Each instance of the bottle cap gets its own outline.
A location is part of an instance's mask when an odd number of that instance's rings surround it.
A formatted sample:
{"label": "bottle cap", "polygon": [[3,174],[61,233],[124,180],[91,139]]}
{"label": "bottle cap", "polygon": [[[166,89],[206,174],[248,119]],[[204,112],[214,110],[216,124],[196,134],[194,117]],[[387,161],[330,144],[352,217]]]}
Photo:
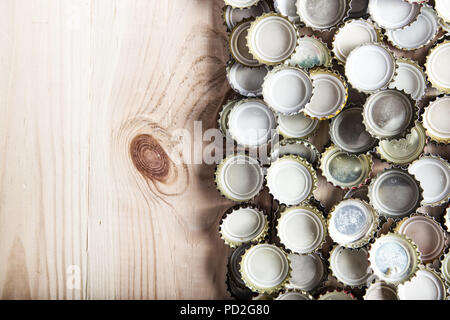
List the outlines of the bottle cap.
{"label": "bottle cap", "polygon": [[293,53],[294,53],[298,37],[297,30],[294,24],[287,18],[275,13],[268,13],[257,18],[251,25],[251,27],[248,33],[247,42],[250,51],[259,62],[269,65],[273,65],[281,63],[290,58]]}
{"label": "bottle cap", "polygon": [[311,100],[313,89],[313,84],[308,74],[300,68],[290,66],[280,65],[269,72],[264,81],[263,88],[263,95],[266,102],[272,109],[278,113],[289,115],[296,114],[303,110],[306,104]]}
{"label": "bottle cap", "polygon": [[290,254],[289,257],[291,264],[292,269],[290,282],[285,287],[290,288],[307,291],[311,291],[318,287],[326,278],[326,269],[324,265],[324,262],[319,255],[312,253],[308,254]]}
{"label": "bottle cap", "polygon": [[439,224],[434,219],[429,216],[415,215],[401,221],[397,226],[396,231],[407,236],[417,245],[422,263],[426,264],[427,263],[432,262],[437,259],[442,255],[445,248],[446,236],[445,232]]}
{"label": "bottle cap", "polygon": [[232,155],[225,158],[218,166],[216,170],[216,183],[219,190],[225,197],[231,200],[239,202],[247,201],[252,199],[259,193],[263,186],[264,176],[262,168],[256,159],[250,157],[245,155]]}
{"label": "bottle cap", "polygon": [[269,142],[275,133],[276,125],[276,119],[273,113],[263,100],[259,99],[244,99],[237,103],[231,111],[228,118],[229,133],[238,144],[242,146],[253,148],[265,145]]}
{"label": "bottle cap", "polygon": [[318,300],[357,300],[352,294],[344,291],[340,291],[336,290],[334,291],[330,291],[323,294],[319,296]]}
{"label": "bottle cap", "polygon": [[436,272],[430,269],[422,267],[417,272],[415,276],[408,282],[398,285],[398,295],[401,300],[445,300],[446,296],[446,290],[444,282]]}
{"label": "bottle cap", "polygon": [[363,120],[362,113],[364,108],[356,107],[351,107],[344,110],[333,119],[332,120],[330,126],[330,133],[331,141],[339,148],[349,153],[358,154],[366,152],[373,148],[378,141],[368,133],[362,121]]}
{"label": "bottle cap", "polygon": [[251,7],[245,8],[237,8],[230,6],[225,6],[224,9],[224,15],[223,15],[225,23],[230,32],[237,24],[245,19],[254,18],[263,14],[271,11],[270,7],[266,1],[267,0],[260,0],[257,4]]}
{"label": "bottle cap", "polygon": [[255,67],[251,68],[243,65],[238,62],[232,61],[227,67],[227,78],[232,89],[238,93],[244,96],[249,97],[256,97],[262,95],[262,86],[264,79],[268,72],[267,66]]}
{"label": "bottle cap", "polygon": [[262,65],[259,61],[254,59],[247,46],[247,37],[252,21],[253,20],[243,20],[234,27],[231,33],[229,40],[230,51],[233,58],[240,63],[246,66],[252,67],[256,67]]}
{"label": "bottle cap", "polygon": [[397,74],[393,82],[389,86],[390,89],[397,88],[398,90],[402,90],[411,95],[412,98],[417,101],[421,100],[424,96],[426,91],[427,85],[427,81],[426,76],[422,68],[414,61],[409,59],[403,58],[397,59]]}
{"label": "bottle cap", "polygon": [[232,297],[238,300],[250,300],[253,298],[254,294],[250,289],[244,286],[244,287],[239,286],[236,282],[232,280],[228,273],[225,282],[227,289],[227,290],[231,297]]}
{"label": "bottle cap", "polygon": [[327,69],[318,68],[311,70],[310,74],[313,84],[313,95],[309,103],[305,107],[305,114],[314,119],[324,120],[332,118],[342,111],[346,104],[348,99],[348,87],[346,82],[340,74]]}
{"label": "bottle cap", "polygon": [[424,46],[433,40],[439,30],[438,16],[431,6],[422,6],[421,12],[416,20],[412,24],[401,29],[390,29],[386,31],[386,35],[389,42],[400,50],[415,50]]}
{"label": "bottle cap", "polygon": [[402,283],[409,280],[415,275],[418,268],[419,260],[419,253],[414,243],[405,236],[394,233],[389,233],[382,236],[376,240],[369,250],[369,259],[372,269],[377,277],[386,282],[396,284]]}
{"label": "bottle cap", "polygon": [[378,174],[378,175],[371,183],[369,187],[369,193],[370,203],[378,213],[380,215],[390,218],[402,218],[411,214],[419,207],[422,199],[422,190],[417,180],[405,170],[398,168],[390,168]]}
{"label": "bottle cap", "polygon": [[375,282],[368,287],[364,296],[364,300],[398,300],[397,291],[396,287],[392,285],[382,282]]}
{"label": "bottle cap", "polygon": [[302,254],[311,253],[321,248],[325,241],[327,232],[326,223],[322,214],[320,211],[313,207],[308,205],[300,205],[302,206],[290,207],[284,210],[278,220],[277,230],[280,241],[287,249],[293,252]]}
{"label": "bottle cap", "polygon": [[338,0],[334,1],[324,0],[297,0],[297,12],[301,20],[307,26],[317,30],[327,30],[337,25],[347,17],[350,9],[349,0]]}
{"label": "bottle cap", "polygon": [[441,43],[440,43],[433,48],[428,55],[425,66],[428,78],[432,85],[432,86],[445,93],[450,93],[450,72],[448,72],[448,61],[450,61],[450,41],[447,40]]}
{"label": "bottle cap", "polygon": [[442,257],[441,262],[441,274],[444,281],[449,285],[450,285],[450,251]]}
{"label": "bottle cap", "polygon": [[289,281],[290,273],[290,268],[289,261],[284,251],[274,245],[268,244],[259,244],[252,247],[246,251],[242,259],[241,266],[241,274],[244,281],[251,290],[256,292],[270,294],[281,290],[285,283]]}
{"label": "bottle cap", "polygon": [[381,158],[391,163],[398,164],[405,164],[410,163],[418,158],[423,153],[426,143],[426,139],[425,130],[419,122],[416,122],[416,126],[412,128],[411,133],[406,136],[407,137],[402,139],[396,140],[383,140],[379,142],[379,146],[377,147],[377,151]]}
{"label": "bottle cap", "polygon": [[218,125],[218,127],[222,134],[226,137],[228,136],[228,118],[231,111],[234,107],[240,100],[241,99],[235,99],[227,101],[223,106],[219,114]]}
{"label": "bottle cap", "polygon": [[435,0],[435,8],[441,18],[445,21],[450,22],[450,8],[448,5],[448,1],[446,0]]}
{"label": "bottle cap", "polygon": [[368,243],[373,236],[378,226],[378,217],[374,209],[367,203],[358,199],[349,199],[339,202],[332,210],[328,218],[328,227],[329,233],[333,241],[344,247],[355,248],[360,247]]}
{"label": "bottle cap", "polygon": [[236,247],[249,242],[256,243],[262,241],[268,233],[268,221],[266,216],[263,211],[253,206],[242,205],[232,208],[226,212],[221,224],[220,231],[223,240],[231,247]]}
{"label": "bottle cap", "polygon": [[278,114],[278,131],[283,137],[288,138],[306,138],[314,134],[319,127],[319,121],[305,116],[303,112],[293,115],[286,115]]}
{"label": "bottle cap", "polygon": [[415,123],[417,116],[417,109],[415,101],[412,100],[411,96],[402,91],[394,89],[387,89],[372,94],[368,97],[364,106],[363,117],[363,121],[368,132],[380,139],[391,139],[405,137],[411,130]]}
{"label": "bottle cap", "polygon": [[228,275],[233,282],[238,286],[242,288],[246,288],[246,286],[242,278],[240,271],[240,264],[242,260],[242,257],[246,250],[250,248],[251,245],[252,244],[249,243],[239,246],[234,249],[229,257],[228,262],[227,269],[228,267]]}
{"label": "bottle cap", "polygon": [[331,271],[338,281],[350,287],[361,287],[366,284],[371,274],[368,259],[368,253],[365,248],[355,249],[349,249],[341,246],[337,246],[331,251],[329,261]]}
{"label": "bottle cap", "polygon": [[358,91],[370,93],[387,87],[394,78],[396,69],[396,64],[394,56],[390,51],[382,45],[377,43],[367,43],[369,44],[364,44],[352,50],[346,59],[345,71],[347,78],[352,87],[358,90]]}
{"label": "bottle cap", "polygon": [[297,156],[292,155],[283,156],[283,157],[272,163],[267,172],[266,180],[269,191],[273,196],[275,200],[279,200],[280,204],[292,205],[296,205],[310,198],[317,186],[317,174],[310,164],[305,160]]}
{"label": "bottle cap", "polygon": [[333,39],[333,51],[335,58],[344,64],[348,56],[352,50],[366,43],[376,42],[380,41],[382,37],[379,30],[371,23],[368,21],[360,19],[362,20],[349,20],[342,26],[338,30]]}
{"label": "bottle cap", "polygon": [[374,21],[381,27],[387,29],[397,29],[402,28],[412,23],[416,19],[419,14],[420,10],[420,6],[417,4],[412,4],[402,0],[370,0],[368,8],[371,16]]}
{"label": "bottle cap", "polygon": [[369,0],[352,0],[351,3],[351,9],[349,14],[349,18],[353,19],[365,17],[368,13],[368,4]]}
{"label": "bottle cap", "polygon": [[429,104],[426,108],[422,118],[423,124],[426,130],[428,136],[429,136],[435,141],[441,143],[450,143],[450,123],[448,120],[450,117],[450,96],[444,96],[438,98]]}
{"label": "bottle cap", "polygon": [[420,182],[420,184],[423,189],[423,198],[422,205],[429,206],[438,206],[447,202],[450,196],[450,166],[448,162],[441,158],[436,156],[431,155],[429,156],[423,156],[411,164],[408,169],[409,173],[414,175],[416,179]]}
{"label": "bottle cap", "polygon": [[255,5],[261,0],[225,0],[225,4],[231,6],[235,8],[247,8]]}
{"label": "bottle cap", "polygon": [[274,5],[275,11],[283,15],[288,17],[292,22],[296,23],[300,23],[300,18],[297,13],[296,0],[274,0]]}
{"label": "bottle cap", "polygon": [[280,158],[286,155],[291,155],[298,156],[308,161],[310,164],[315,165],[320,158],[320,154],[315,146],[306,140],[300,139],[284,139],[275,145],[271,154],[271,161],[274,162]]}
{"label": "bottle cap", "polygon": [[332,63],[332,57],[329,49],[325,43],[319,38],[315,36],[304,35],[298,39],[297,46],[294,53],[290,59],[286,61],[287,64],[299,66],[299,67],[304,69],[308,69],[312,68],[316,66],[331,67]]}
{"label": "bottle cap", "polygon": [[281,294],[274,300],[313,300],[313,297],[307,293],[306,292],[296,291],[288,291],[286,292]]}
{"label": "bottle cap", "polygon": [[332,145],[322,154],[320,167],[325,178],[333,185],[344,189],[356,187],[365,184],[371,171],[372,162],[370,156],[364,154],[359,156],[351,155]]}

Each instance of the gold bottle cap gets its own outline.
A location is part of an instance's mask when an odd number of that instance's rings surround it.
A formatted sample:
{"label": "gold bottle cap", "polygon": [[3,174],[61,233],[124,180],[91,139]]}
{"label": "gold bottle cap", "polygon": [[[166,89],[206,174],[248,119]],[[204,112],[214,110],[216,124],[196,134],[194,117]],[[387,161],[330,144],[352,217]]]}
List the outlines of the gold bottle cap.
{"label": "gold bottle cap", "polygon": [[290,276],[290,263],[285,252],[276,246],[269,244],[259,244],[254,246],[253,246],[245,252],[241,262],[241,274],[245,283],[252,291],[269,294],[280,291],[289,280]]}
{"label": "gold bottle cap", "polygon": [[272,13],[268,13],[257,18],[251,25],[251,27],[248,33],[247,42],[250,51],[257,60],[261,63],[269,65],[273,65],[281,63],[290,58],[293,53],[294,53],[298,37],[297,29],[293,23],[288,18],[278,14]]}
{"label": "gold bottle cap", "polygon": [[437,156],[430,155],[428,156],[423,156],[411,164],[408,169],[409,173],[415,176],[423,189],[423,198],[422,205],[429,206],[438,206],[447,202],[448,202],[450,195],[450,164],[445,160]]}
{"label": "gold bottle cap", "polygon": [[296,2],[298,0],[274,0],[274,5],[275,11],[283,15],[283,16],[287,16],[292,22],[297,23],[295,24],[300,23],[300,18],[298,15],[297,11]]}
{"label": "gold bottle cap", "polygon": [[445,300],[447,295],[445,285],[443,281],[440,277],[434,270],[421,266],[414,277],[409,281],[398,286],[398,295],[401,300]]}
{"label": "gold bottle cap", "polygon": [[223,240],[231,247],[236,247],[249,242],[254,243],[260,242],[266,237],[268,230],[268,220],[263,211],[253,206],[243,205],[232,208],[226,212],[220,227],[220,232]]}
{"label": "gold bottle cap", "polygon": [[317,174],[310,164],[302,158],[292,155],[287,155],[272,163],[267,171],[266,182],[270,193],[280,204],[293,205],[297,205],[310,198],[317,187]]}
{"label": "gold bottle cap", "polygon": [[412,24],[401,29],[390,29],[386,31],[386,35],[389,42],[399,49],[404,50],[415,50],[425,46],[433,40],[439,31],[439,24],[437,14],[431,6],[422,6],[418,18]]}
{"label": "gold bottle cap", "polygon": [[378,139],[392,139],[404,137],[410,132],[415,123],[417,116],[417,107],[415,102],[410,95],[396,89],[385,89],[372,94],[368,97],[364,106],[363,117],[363,122],[368,132]]}
{"label": "gold bottle cap", "polygon": [[233,58],[240,63],[246,66],[251,67],[256,67],[261,65],[261,63],[254,59],[247,46],[247,37],[252,21],[253,20],[243,20],[234,27],[231,33],[229,40],[230,51]]}
{"label": "gold bottle cap", "polygon": [[435,142],[450,144],[450,96],[444,96],[438,98],[430,103],[425,109],[422,119],[423,126],[425,127],[428,136],[430,136]]}
{"label": "gold bottle cap", "polygon": [[284,139],[275,145],[271,154],[271,161],[274,162],[280,158],[286,155],[291,155],[298,156],[308,161],[310,164],[315,165],[318,161],[320,157],[320,154],[315,146],[306,140],[300,139]]}
{"label": "gold bottle cap", "polygon": [[314,119],[324,120],[332,118],[339,114],[346,105],[348,98],[348,87],[346,82],[340,74],[329,69],[317,68],[310,71],[311,78],[313,82],[314,89],[313,90],[313,95],[310,102],[305,107],[305,114]]}
{"label": "gold bottle cap", "polygon": [[349,14],[350,6],[350,0],[338,0],[334,1],[324,0],[297,0],[297,12],[301,20],[307,26],[317,30],[328,30],[342,22]]}
{"label": "gold bottle cap", "polygon": [[399,233],[407,236],[417,245],[422,263],[426,264],[427,263],[432,262],[437,259],[442,255],[445,248],[446,240],[446,235],[439,223],[429,216],[419,215],[414,215],[411,217],[403,219],[397,226],[395,231]]}
{"label": "gold bottle cap", "polygon": [[378,217],[374,209],[367,203],[358,199],[348,199],[342,201],[333,207],[328,218],[328,227],[329,233],[333,241],[344,247],[355,248],[360,247],[368,243],[371,238],[373,237],[378,226]]}
{"label": "gold bottle cap", "polygon": [[225,4],[231,6],[235,8],[247,8],[255,5],[261,0],[225,0]]}
{"label": "gold bottle cap", "polygon": [[277,113],[288,115],[296,114],[302,111],[307,103],[310,101],[313,93],[313,87],[312,80],[306,72],[299,68],[291,66],[281,65],[276,67],[268,73],[264,81],[263,88],[263,93],[264,99],[269,106]]}
{"label": "gold bottle cap", "polygon": [[377,239],[371,246],[369,252],[369,260],[375,275],[380,279],[388,283],[398,284],[409,280],[415,275],[419,264],[419,253],[414,243],[405,236],[394,233],[389,233]]}
{"label": "gold bottle cap", "polygon": [[259,193],[263,186],[264,180],[264,176],[262,168],[257,160],[245,155],[230,155],[223,160],[217,167],[215,177],[217,186],[222,195],[231,200],[238,202],[242,202],[250,200],[255,197]]}
{"label": "gold bottle cap", "polygon": [[292,269],[290,282],[285,286],[288,288],[307,291],[310,292],[318,287],[325,279],[327,274],[325,265],[323,260],[319,255],[314,253],[308,254],[290,254],[289,257],[291,264]]}
{"label": "gold bottle cap", "polygon": [[379,30],[370,22],[365,20],[359,19],[361,20],[349,20],[343,25],[339,28],[333,39],[333,51],[334,55],[340,62],[345,63],[346,60],[351,51],[356,48],[363,44],[373,42],[379,42],[382,37]]}
{"label": "gold bottle cap", "polygon": [[396,61],[391,51],[379,43],[367,43],[356,48],[351,51],[346,60],[345,71],[347,78],[352,87],[364,93],[372,93],[376,91],[387,87],[394,78],[396,70]]}
{"label": "gold bottle cap", "polygon": [[420,207],[421,201],[423,199],[422,190],[418,181],[410,174],[407,171],[400,168],[390,168],[377,175],[376,179],[373,179],[369,187],[369,194],[370,203],[378,213],[378,214],[389,218],[398,219],[405,217],[416,211],[416,209]]}
{"label": "gold bottle cap", "polygon": [[290,59],[286,63],[290,65],[295,65],[301,68],[305,69],[309,69],[318,66],[331,67],[332,63],[332,57],[329,49],[325,43],[318,37],[314,36],[304,35],[298,39],[297,46],[294,53]]}
{"label": "gold bottle cap", "polygon": [[399,58],[401,59],[397,59],[397,74],[394,79],[394,80],[389,86],[390,89],[397,88],[398,90],[402,90],[411,95],[412,98],[417,101],[421,100],[424,96],[427,88],[427,81],[425,73],[416,61],[404,58]]}
{"label": "gold bottle cap", "polygon": [[362,287],[366,284],[371,274],[369,266],[368,253],[365,248],[351,249],[340,246],[337,246],[331,251],[329,261],[330,269],[338,281],[350,287]]}
{"label": "gold bottle cap", "polygon": [[427,57],[426,63],[425,65],[428,78],[432,85],[432,86],[445,93],[450,93],[450,72],[448,72],[448,61],[450,61],[450,40],[446,40],[443,42],[438,44],[430,50],[430,52]]}
{"label": "gold bottle cap", "polygon": [[420,12],[420,5],[416,4],[412,4],[402,0],[370,0],[368,8],[371,16],[374,21],[381,27],[387,29],[397,29],[402,28],[410,24],[417,19]]}
{"label": "gold bottle cap", "polygon": [[442,257],[441,262],[441,272],[443,280],[449,285],[450,285],[450,251]]}
{"label": "gold bottle cap", "polygon": [[444,21],[449,22],[450,22],[450,7],[448,4],[448,0],[435,0],[435,8],[439,15]]}
{"label": "gold bottle cap", "polygon": [[368,287],[364,296],[364,300],[397,300],[399,299],[397,295],[397,290],[396,286],[385,283],[380,281],[379,281],[372,284]]}
{"label": "gold bottle cap", "polygon": [[277,119],[278,121],[278,131],[283,137],[288,138],[302,138],[304,139],[314,134],[320,125],[319,121],[305,116],[306,115],[302,112],[295,115],[285,115],[279,114]]}
{"label": "gold bottle cap", "polygon": [[317,299],[319,300],[357,300],[351,293],[344,291],[340,291],[336,290],[334,291],[330,291],[323,294]]}
{"label": "gold bottle cap", "polygon": [[349,154],[332,145],[322,154],[320,167],[325,178],[333,185],[344,189],[358,187],[366,183],[371,171],[372,163],[370,155],[361,155],[357,156]]}
{"label": "gold bottle cap", "polygon": [[281,243],[289,250],[293,252],[302,254],[311,253],[321,248],[325,241],[327,232],[326,223],[322,214],[320,211],[313,207],[308,205],[302,205],[300,206],[290,207],[284,210],[278,220],[277,233]]}
{"label": "gold bottle cap", "polygon": [[237,24],[245,19],[254,18],[263,14],[271,11],[269,4],[264,0],[260,0],[256,5],[246,8],[239,8],[233,7],[228,5],[224,7],[224,13],[223,15],[225,23],[230,32]]}
{"label": "gold bottle cap", "polygon": [[232,61],[227,67],[227,78],[232,89],[238,93],[244,96],[249,97],[257,97],[262,95],[262,85],[267,74],[269,70],[267,66],[253,67],[253,68],[245,66],[236,61]]}
{"label": "gold bottle cap", "polygon": [[391,163],[398,164],[405,164],[410,163],[417,159],[423,153],[426,143],[426,137],[425,130],[419,122],[416,122],[416,126],[412,128],[411,133],[406,136],[407,137],[402,139],[396,140],[383,140],[379,142],[379,146],[377,147],[377,151],[381,158]]}
{"label": "gold bottle cap", "polygon": [[313,297],[309,294],[305,292],[298,291],[292,290],[294,291],[287,291],[283,293],[282,293],[274,300],[313,300]]}

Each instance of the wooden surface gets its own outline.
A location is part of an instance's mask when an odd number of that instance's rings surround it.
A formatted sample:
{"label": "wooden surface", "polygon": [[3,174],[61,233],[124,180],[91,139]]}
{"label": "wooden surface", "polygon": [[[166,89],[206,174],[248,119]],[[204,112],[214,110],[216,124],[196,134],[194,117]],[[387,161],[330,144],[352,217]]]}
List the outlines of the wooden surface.
{"label": "wooden surface", "polygon": [[[228,298],[224,281],[228,250],[217,235],[221,214],[232,204],[219,196],[213,181],[214,165],[180,165],[180,159],[191,151],[198,156],[198,149],[180,151],[171,137],[174,130],[184,128],[192,133],[194,120],[203,120],[203,130],[214,127],[219,109],[231,92],[226,80],[224,67],[228,59],[226,34],[221,17],[223,0],[1,0],[0,8],[0,299],[147,299]],[[342,197],[342,192],[333,188],[322,179],[317,197],[328,207]],[[325,122],[321,131],[313,140],[321,148],[327,141]],[[265,191],[256,201],[269,210],[274,209]]]}

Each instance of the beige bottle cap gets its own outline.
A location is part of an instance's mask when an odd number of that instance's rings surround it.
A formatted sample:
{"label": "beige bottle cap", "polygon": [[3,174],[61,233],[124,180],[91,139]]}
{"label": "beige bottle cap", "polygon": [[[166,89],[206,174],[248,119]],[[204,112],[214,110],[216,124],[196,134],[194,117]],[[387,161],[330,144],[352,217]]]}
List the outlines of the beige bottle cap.
{"label": "beige bottle cap", "polygon": [[439,258],[445,249],[446,235],[441,226],[432,218],[428,216],[416,215],[409,218],[405,218],[397,227],[397,232],[408,236],[417,246],[420,253],[422,262],[425,263],[431,262]]}
{"label": "beige bottle cap", "polygon": [[438,13],[443,20],[449,22],[450,22],[450,7],[448,4],[448,0],[435,0],[435,8]]}
{"label": "beige bottle cap", "polygon": [[363,92],[373,92],[383,88],[387,87],[394,77],[396,68],[396,63],[393,55],[388,49],[377,43],[367,43],[369,44],[364,44],[352,50],[347,58],[345,68],[345,72],[348,80],[352,85],[356,89]]}
{"label": "beige bottle cap", "polygon": [[303,206],[290,207],[280,214],[281,216],[278,221],[277,231],[280,241],[287,249],[299,254],[310,253],[320,248],[321,248],[326,238],[326,224],[322,214],[316,209],[310,206],[302,205]]}
{"label": "beige bottle cap", "polygon": [[334,290],[336,291],[327,292],[319,297],[318,300],[357,300],[353,295],[347,292]]}
{"label": "beige bottle cap", "polygon": [[240,22],[246,19],[255,18],[263,14],[271,11],[271,10],[266,0],[260,0],[256,5],[246,8],[238,8],[230,6],[226,6],[224,9],[224,20],[227,27],[230,31]]}
{"label": "beige bottle cap", "polygon": [[428,55],[426,63],[426,70],[428,78],[434,87],[441,91],[445,93],[450,93],[450,72],[448,72],[448,68],[450,59],[450,41],[447,40],[437,45],[432,49]]}
{"label": "beige bottle cap", "polygon": [[325,30],[337,25],[347,16],[350,8],[348,0],[338,0],[334,1],[324,0],[297,0],[297,12],[300,17],[301,21],[305,23],[309,27],[320,30]]}
{"label": "beige bottle cap", "polygon": [[303,112],[293,115],[286,115],[278,114],[278,130],[281,135],[286,138],[306,138],[310,136],[315,133],[319,126],[319,121],[305,116]]}
{"label": "beige bottle cap", "polygon": [[366,284],[371,274],[368,259],[368,253],[365,248],[355,249],[349,249],[341,246],[337,246],[331,251],[329,260],[330,264],[330,268],[337,280],[350,287],[360,287]]}
{"label": "beige bottle cap", "polygon": [[340,113],[331,121],[330,128],[330,133],[331,141],[339,148],[349,153],[357,154],[369,151],[375,146],[377,140],[370,135],[367,131],[362,121],[363,117],[362,118],[363,109],[358,107],[352,107],[344,110]]}
{"label": "beige bottle cap", "polygon": [[261,0],[225,0],[225,4],[231,6],[235,8],[247,8],[255,5]]}
{"label": "beige bottle cap", "polygon": [[260,244],[254,246],[247,250],[242,259],[241,266],[241,274],[246,285],[253,291],[261,293],[270,293],[279,291],[289,279],[290,273],[290,268],[289,261],[284,251],[274,245],[266,244]]}
{"label": "beige bottle cap", "polygon": [[274,0],[274,7],[276,11],[277,12],[283,15],[288,17],[289,19],[295,23],[299,23],[300,22],[300,18],[297,13],[296,0]]}
{"label": "beige bottle cap", "polygon": [[411,240],[402,235],[394,233],[389,233],[378,238],[369,250],[369,258],[372,270],[377,277],[386,282],[396,284],[402,283],[414,276],[418,268],[419,258],[419,254],[416,247]]}
{"label": "beige bottle cap", "polygon": [[392,285],[382,282],[376,282],[372,284],[371,284],[366,291],[364,298],[364,300],[398,300],[397,291],[396,287]]}
{"label": "beige bottle cap", "polygon": [[253,198],[259,193],[263,186],[264,178],[263,170],[256,159],[243,155],[231,155],[224,159],[218,166],[216,172],[216,183],[219,190],[225,197],[231,200],[239,202],[251,200]]}
{"label": "beige bottle cap", "polygon": [[335,186],[345,189],[359,186],[365,183],[369,176],[372,164],[370,156],[366,155],[358,155],[360,156],[350,155],[334,146],[331,146],[322,154],[320,167],[325,178]]}
{"label": "beige bottle cap", "polygon": [[378,217],[374,209],[370,205],[359,199],[348,199],[342,201],[335,206],[330,213],[328,223],[328,227],[329,233],[333,241],[344,247],[356,248],[367,244],[374,234],[378,225]]}
{"label": "beige bottle cap", "polygon": [[304,292],[294,291],[289,291],[279,295],[276,299],[277,300],[313,300],[313,298],[308,294]]}
{"label": "beige bottle cap", "polygon": [[252,67],[256,67],[261,65],[260,61],[255,60],[253,56],[250,52],[247,46],[247,37],[252,21],[250,20],[244,20],[236,25],[233,29],[231,33],[229,41],[230,43],[230,50],[231,54],[235,60],[242,64],[246,66]]}
{"label": "beige bottle cap", "polygon": [[263,240],[267,233],[268,227],[268,221],[266,216],[260,209],[244,206],[239,206],[226,215],[221,224],[220,232],[223,240],[232,247],[236,247],[249,242],[257,242]]}
{"label": "beige bottle cap", "polygon": [[308,69],[312,68],[316,66],[331,67],[332,61],[331,53],[327,46],[319,37],[306,35],[299,38],[298,41],[297,46],[294,53],[290,59],[286,63],[299,66],[299,67],[304,69]]}
{"label": "beige bottle cap", "polygon": [[429,269],[423,268],[418,270],[415,276],[408,282],[398,285],[398,295],[401,300],[445,300],[446,297],[445,286],[442,280],[437,273]]}
{"label": "beige bottle cap", "polygon": [[284,156],[271,164],[267,172],[266,180],[269,191],[273,196],[275,200],[278,200],[281,204],[292,205],[296,205],[310,198],[317,186],[317,176],[315,171],[307,161],[297,156],[291,155],[288,156]]}
{"label": "beige bottle cap", "polygon": [[313,253],[309,254],[290,254],[289,257],[291,264],[292,269],[290,282],[285,287],[301,290],[307,291],[311,291],[319,286],[325,278],[326,272],[323,260],[316,254]]}
{"label": "beige bottle cap", "polygon": [[402,90],[411,95],[412,98],[417,101],[421,100],[425,94],[427,86],[427,81],[426,76],[422,68],[415,61],[408,59],[402,58],[397,60],[397,74],[393,82],[389,86],[390,89],[396,88]]}
{"label": "beige bottle cap", "polygon": [[388,29],[397,29],[402,28],[408,25],[416,19],[420,11],[420,6],[417,4],[412,4],[402,0],[370,0],[368,8],[371,16],[374,21],[381,27]]}
{"label": "beige bottle cap", "polygon": [[389,41],[396,47],[403,50],[414,50],[422,47],[432,41],[439,30],[439,25],[437,16],[432,7],[427,6],[423,6],[419,15],[416,20],[412,24],[401,29],[391,29],[386,31],[386,35]]}
{"label": "beige bottle cap", "polygon": [[245,99],[238,102],[229,114],[228,121],[229,133],[238,144],[242,146],[253,148],[267,144],[274,135],[276,127],[276,119],[273,113],[263,100],[259,99]]}
{"label": "beige bottle cap", "polygon": [[379,214],[386,217],[395,218],[402,218],[414,212],[420,205],[422,198],[422,191],[418,182],[414,177],[404,170],[397,168],[391,168],[380,173],[371,183],[369,187],[369,193],[370,203]]}
{"label": "beige bottle cap", "polygon": [[431,156],[425,156],[413,162],[409,167],[408,170],[410,174],[413,174],[420,184],[423,189],[423,198],[422,205],[431,206],[437,206],[446,202],[447,202],[450,196],[450,166],[448,162],[440,158]]}
{"label": "beige bottle cap", "polygon": [[411,133],[406,136],[407,137],[402,139],[396,140],[383,140],[379,142],[379,146],[377,147],[377,151],[381,158],[391,163],[398,164],[405,164],[410,163],[418,158],[423,153],[426,143],[426,137],[425,130],[419,122],[416,122],[416,126],[412,128]]}
{"label": "beige bottle cap", "polygon": [[232,62],[227,68],[227,77],[231,87],[237,92],[242,95],[248,97],[256,97],[262,95],[262,85],[266,76],[268,72],[267,66],[255,67],[251,68],[243,65],[238,62]]}
{"label": "beige bottle cap", "polygon": [[416,105],[415,103],[409,95],[401,91],[394,89],[387,89],[374,93],[368,97],[364,106],[363,120],[367,130],[375,137],[382,139],[390,139],[404,137],[414,125],[417,114]]}
{"label": "beige bottle cap", "polygon": [[379,32],[372,23],[365,20],[349,20],[341,27],[339,29],[335,35],[333,41],[333,52],[336,58],[341,62],[345,62],[348,56],[352,50],[366,43],[375,42],[380,41],[381,37]]}
{"label": "beige bottle cap", "polygon": [[445,282],[450,285],[450,251],[442,258],[441,263],[441,271],[442,277]]}
{"label": "beige bottle cap", "polygon": [[305,107],[305,114],[314,119],[324,120],[329,119],[337,115],[346,105],[348,98],[348,87],[346,81],[337,73],[327,69],[318,68],[311,71],[310,73],[314,88],[313,91],[313,95],[310,102]]}
{"label": "beige bottle cap", "polygon": [[303,139],[284,139],[275,145],[271,154],[271,161],[274,162],[280,158],[286,155],[291,155],[298,156],[308,161],[312,165],[316,164],[320,157],[320,154],[315,146],[308,141]]}
{"label": "beige bottle cap", "polygon": [[264,81],[263,88],[263,93],[264,99],[270,107],[278,113],[287,115],[296,114],[303,110],[305,106],[311,99],[313,88],[312,82],[308,74],[300,68],[281,65],[270,71]]}
{"label": "beige bottle cap", "polygon": [[443,143],[450,143],[450,96],[443,96],[430,103],[428,107],[426,107],[423,116],[423,124],[427,132],[427,135],[431,137],[435,141]]}
{"label": "beige bottle cap", "polygon": [[296,26],[286,18],[278,14],[269,13],[257,18],[251,25],[251,27],[248,33],[248,40],[247,44],[254,57],[260,62],[269,65],[273,65],[281,63],[290,58],[293,53],[294,53],[298,36]]}

